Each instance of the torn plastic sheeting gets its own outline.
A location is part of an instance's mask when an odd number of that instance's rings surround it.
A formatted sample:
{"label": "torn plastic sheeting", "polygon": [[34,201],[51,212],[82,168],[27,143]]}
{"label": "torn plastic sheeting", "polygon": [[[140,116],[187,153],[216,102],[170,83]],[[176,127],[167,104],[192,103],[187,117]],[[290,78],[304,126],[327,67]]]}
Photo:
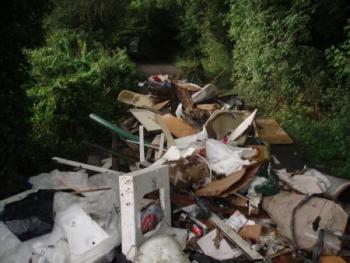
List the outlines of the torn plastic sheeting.
{"label": "torn plastic sheeting", "polygon": [[277,170],[276,173],[281,181],[285,182],[287,185],[301,193],[306,194],[313,194],[324,193],[329,188],[331,184],[330,182],[326,177],[305,175],[295,175],[293,176],[284,169],[280,170]]}
{"label": "torn plastic sheeting", "polygon": [[242,169],[244,165],[250,165],[248,158],[252,158],[255,154],[255,150],[248,148],[244,148],[236,147],[224,144],[213,139],[208,139],[206,142],[206,155],[207,159],[211,166],[212,170],[219,174],[224,174],[226,176]]}
{"label": "torn plastic sheeting", "polygon": [[327,189],[326,193],[334,199],[337,200],[343,195],[343,192],[345,195],[345,201],[344,199],[338,201],[345,202],[350,202],[346,196],[350,196],[345,193],[350,192],[350,180],[346,180],[346,179],[333,176],[326,174],[323,173],[315,169],[310,169],[303,173],[304,176],[311,176],[316,177],[323,181],[327,182],[328,180],[329,184],[330,185],[326,184],[327,188]]}
{"label": "torn plastic sheeting", "polygon": [[138,250],[134,260],[135,263],[152,263],[156,262],[169,263],[177,262],[180,263],[190,263],[189,259],[184,254],[181,247],[176,240],[172,237],[168,235],[159,235],[150,238],[142,244]]}
{"label": "torn plastic sheeting", "polygon": [[31,258],[33,263],[39,263],[43,262],[54,263],[62,263],[73,262],[71,259],[71,254],[69,248],[67,239],[65,237],[63,229],[57,225],[55,225],[52,232],[48,234],[29,240],[23,243],[29,246],[32,252],[32,256]]}
{"label": "torn plastic sheeting", "polygon": [[[3,230],[0,222],[0,229],[1,237],[7,237],[6,242],[7,246],[4,246],[5,243],[1,242],[0,255],[0,262],[17,263],[26,263],[30,261],[34,263],[39,263],[43,262],[50,263],[92,263],[103,258],[105,260],[97,262],[111,262],[113,258],[109,256],[111,251],[116,245],[115,238],[112,236],[98,244],[76,258],[69,248],[69,244],[66,236],[67,236],[62,227],[56,223],[51,233],[33,238],[24,242],[20,242],[14,235],[7,235],[9,232],[3,224],[4,228]],[[85,235],[93,236],[91,232],[85,232]],[[75,237],[79,239],[83,235],[80,233]],[[6,248],[6,252],[3,253],[2,248]]]}
{"label": "torn plastic sheeting", "polygon": [[[114,236],[115,233],[109,232],[110,236],[106,239],[77,256],[75,251],[71,252],[68,236],[63,227],[57,223],[56,223],[51,233],[46,235],[42,236],[26,241],[25,244],[28,244],[31,248],[37,259],[35,262],[61,263],[66,263],[70,262],[75,263],[84,263],[107,262],[111,262],[113,258],[113,249],[116,245],[116,239]],[[76,239],[79,240],[85,234],[85,236],[89,235],[89,238],[93,236],[93,233],[85,232],[87,233],[77,235]],[[87,247],[90,245],[81,243],[82,247]],[[77,223],[81,224],[81,220]]]}
{"label": "torn plastic sheeting", "polygon": [[83,170],[76,172],[67,172],[56,170],[54,170],[49,173],[43,173],[36,176],[30,177],[29,181],[32,185],[34,189],[64,189],[68,188],[75,189],[88,189],[88,174]]}
{"label": "torn plastic sheeting", "polygon": [[20,241],[6,226],[6,225],[1,222],[0,223],[0,262],[13,263],[28,263],[31,255],[31,252],[30,247]]}
{"label": "torn plastic sheeting", "polygon": [[22,241],[51,232],[53,225],[53,200],[55,191],[51,190],[40,190],[30,194],[28,196],[21,200],[7,204],[4,208],[0,216],[0,220],[4,222],[11,231]]}
{"label": "torn plastic sheeting", "polygon": [[80,263],[95,262],[95,260],[103,258],[106,259],[102,262],[111,262],[110,255],[113,248],[121,244],[120,214],[119,209],[120,204],[119,197],[119,177],[112,174],[104,173],[106,174],[99,174],[89,177],[88,185],[92,187],[101,187],[107,185],[111,186],[112,190],[85,193],[85,198],[81,198],[72,194],[59,192],[55,194],[54,203],[54,211],[58,213],[67,209],[74,204],[79,205],[94,221],[100,225],[109,236],[109,237],[93,248],[75,259],[74,263]]}
{"label": "torn plastic sheeting", "polygon": [[185,158],[194,154],[196,150],[193,148],[189,148],[182,150],[175,146],[171,146],[167,151],[162,157],[162,158],[167,160],[168,161],[175,161]]}
{"label": "torn plastic sheeting", "polygon": [[59,192],[55,194],[54,199],[53,209],[55,213],[61,210],[64,210],[74,204],[78,204],[83,210],[94,217],[94,219],[102,220],[106,220],[111,215],[115,208],[120,206],[119,195],[119,182],[118,177],[112,174],[104,173],[89,177],[88,181],[89,187],[95,188],[103,187],[107,185],[111,186],[113,189],[106,191],[100,191],[84,193],[85,198],[81,198],[75,195],[68,193]]}
{"label": "torn plastic sheeting", "polygon": [[182,249],[185,249],[187,244],[188,232],[188,230],[186,229],[170,227],[166,230],[166,234],[172,237],[178,242]]}
{"label": "torn plastic sheeting", "polygon": [[175,139],[175,143],[178,148],[180,149],[184,149],[189,148],[189,147],[194,148],[197,150],[203,148],[205,148],[205,140],[208,138],[207,133],[205,129],[202,130],[202,131],[193,135],[191,135]]}
{"label": "torn plastic sheeting", "polygon": [[[291,227],[295,233],[295,241],[300,249],[311,251],[317,241],[320,229],[326,229],[340,236],[344,233],[348,220],[348,216],[341,206],[329,200],[317,197],[310,197],[311,199],[295,211],[295,223],[292,227],[293,210],[304,200],[305,196],[299,194],[283,191],[278,194],[270,197],[264,197],[262,205],[263,209],[268,213],[271,218],[277,225],[277,229],[280,234],[292,241],[294,240]],[[328,255],[334,255],[340,250],[341,242],[336,236],[326,235],[324,239],[324,245],[323,254]]]}

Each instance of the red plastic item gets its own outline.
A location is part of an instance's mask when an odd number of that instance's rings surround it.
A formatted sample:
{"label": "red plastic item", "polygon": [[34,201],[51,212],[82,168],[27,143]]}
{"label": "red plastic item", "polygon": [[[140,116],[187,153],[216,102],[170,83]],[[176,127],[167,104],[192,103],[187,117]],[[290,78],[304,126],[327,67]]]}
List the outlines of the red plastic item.
{"label": "red plastic item", "polygon": [[203,231],[201,227],[200,227],[196,224],[194,224],[191,229],[191,230],[197,237],[201,237],[203,235]]}

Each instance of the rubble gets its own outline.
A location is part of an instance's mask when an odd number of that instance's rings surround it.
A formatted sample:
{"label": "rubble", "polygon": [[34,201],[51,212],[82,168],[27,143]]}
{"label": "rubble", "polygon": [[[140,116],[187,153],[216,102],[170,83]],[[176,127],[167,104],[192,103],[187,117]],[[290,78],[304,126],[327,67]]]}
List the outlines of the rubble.
{"label": "rubble", "polygon": [[86,262],[191,262],[317,262],[344,262],[346,243],[348,239],[349,197],[350,181],[328,175],[314,169],[287,171],[277,156],[271,154],[271,145],[289,145],[294,141],[273,118],[264,116],[255,109],[247,110],[242,100],[236,96],[222,96],[215,82],[202,86],[182,80],[172,79],[167,75],[158,75],[147,78],[135,91],[122,90],[118,96],[118,101],[130,107],[128,115],[114,123],[92,113],[90,118],[113,133],[112,150],[89,142],[81,142],[97,151],[101,152],[101,156],[93,156],[87,164],[53,156],[54,161],[74,171],[56,170],[29,178],[32,189],[0,201],[0,262],[45,262],[49,263]]}

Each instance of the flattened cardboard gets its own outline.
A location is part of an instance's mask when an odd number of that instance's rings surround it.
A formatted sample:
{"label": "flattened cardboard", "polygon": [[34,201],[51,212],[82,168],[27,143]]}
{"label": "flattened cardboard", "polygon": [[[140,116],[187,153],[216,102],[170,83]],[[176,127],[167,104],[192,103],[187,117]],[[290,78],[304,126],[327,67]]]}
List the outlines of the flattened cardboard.
{"label": "flattened cardboard", "polygon": [[260,239],[261,233],[262,235],[263,226],[258,224],[254,224],[256,225],[246,225],[241,228],[239,232],[239,234],[243,239],[247,239],[251,240],[255,242],[258,242]]}
{"label": "flattened cardboard", "polygon": [[243,177],[237,182],[231,186],[225,191],[221,194],[221,197],[226,197],[232,194],[242,190],[248,187],[255,177],[256,174],[260,167],[260,165],[253,168],[247,169],[247,170]]}
{"label": "flattened cardboard", "polygon": [[254,121],[256,121],[259,137],[267,142],[271,144],[293,144],[293,140],[292,139],[282,128],[277,122],[276,120],[269,118],[258,118]]}
{"label": "flattened cardboard", "polygon": [[211,182],[205,187],[200,189],[196,191],[196,195],[201,196],[218,196],[225,192],[228,189],[242,178],[245,173],[245,169],[243,169],[239,171],[222,179]]}
{"label": "flattened cardboard", "polygon": [[118,101],[122,102],[126,104],[132,105],[139,108],[144,108],[148,109],[159,110],[165,106],[169,101],[159,102],[161,103],[156,103],[153,99],[146,95],[133,92],[127,90],[123,90],[119,93],[118,97]]}

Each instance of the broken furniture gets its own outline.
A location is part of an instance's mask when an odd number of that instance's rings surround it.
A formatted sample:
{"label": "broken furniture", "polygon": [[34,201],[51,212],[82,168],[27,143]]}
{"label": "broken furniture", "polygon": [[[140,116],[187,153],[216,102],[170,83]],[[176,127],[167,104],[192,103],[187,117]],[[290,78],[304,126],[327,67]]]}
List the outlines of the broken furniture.
{"label": "broken furniture", "polygon": [[[168,227],[171,226],[171,216],[169,175],[168,166],[161,166],[159,167],[142,169],[131,173],[119,176],[120,198],[121,224],[122,234],[122,252],[126,255],[129,260],[133,260],[136,254],[138,247],[148,238],[153,235],[165,232]],[[159,223],[156,229],[143,235],[141,229],[140,219],[141,207],[141,201],[146,194],[159,190],[159,196],[160,202],[164,215],[163,221]]]}

